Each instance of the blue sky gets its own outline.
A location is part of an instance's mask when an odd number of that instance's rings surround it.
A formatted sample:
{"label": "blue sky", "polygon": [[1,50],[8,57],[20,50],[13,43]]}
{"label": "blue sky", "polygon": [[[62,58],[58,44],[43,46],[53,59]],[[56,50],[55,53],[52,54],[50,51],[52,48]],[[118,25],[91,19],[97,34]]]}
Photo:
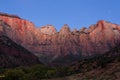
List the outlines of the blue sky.
{"label": "blue sky", "polygon": [[23,18],[33,22],[37,27],[43,26],[44,25],[51,24],[57,28],[57,30],[61,30],[60,29],[64,24],[68,24],[71,28],[72,29],[76,28],[79,29],[82,27],[88,27],[92,24],[95,24],[97,21],[102,19],[103,20],[109,21],[113,23],[120,24],[120,0],[0,0],[0,12],[3,12],[11,14],[15,14]]}

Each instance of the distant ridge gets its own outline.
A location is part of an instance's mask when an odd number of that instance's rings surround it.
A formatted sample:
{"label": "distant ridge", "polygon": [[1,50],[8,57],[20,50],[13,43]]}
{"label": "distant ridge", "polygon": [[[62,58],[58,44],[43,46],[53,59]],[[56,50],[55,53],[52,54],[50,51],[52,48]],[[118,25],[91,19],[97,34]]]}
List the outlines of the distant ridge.
{"label": "distant ridge", "polygon": [[120,25],[115,24],[102,20],[98,21],[96,24],[92,25],[88,28],[83,28],[79,30],[75,29],[74,31],[71,31],[69,26],[67,24],[63,25],[63,26],[59,32],[57,32],[54,26],[50,25],[48,25],[38,28],[32,23],[26,20],[19,18],[17,19],[12,17],[4,16],[0,15],[0,20],[2,20],[4,22],[9,25],[9,29],[7,26],[0,26],[0,31],[3,33],[15,42],[21,45],[27,49],[35,55],[39,57],[40,61],[44,62],[42,63],[51,64],[55,63],[64,64],[69,63],[80,60],[81,58],[85,57],[89,57],[103,54],[109,51],[113,48],[119,43],[120,43]]}

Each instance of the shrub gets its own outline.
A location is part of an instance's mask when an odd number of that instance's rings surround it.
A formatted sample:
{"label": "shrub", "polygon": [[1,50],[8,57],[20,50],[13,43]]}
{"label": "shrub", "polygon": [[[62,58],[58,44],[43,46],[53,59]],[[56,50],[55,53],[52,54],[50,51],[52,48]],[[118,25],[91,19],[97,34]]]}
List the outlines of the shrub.
{"label": "shrub", "polygon": [[19,69],[20,70],[15,69],[11,70],[13,69],[8,69],[10,70],[5,71],[5,80],[22,80],[23,75],[24,77],[24,72],[23,71]]}

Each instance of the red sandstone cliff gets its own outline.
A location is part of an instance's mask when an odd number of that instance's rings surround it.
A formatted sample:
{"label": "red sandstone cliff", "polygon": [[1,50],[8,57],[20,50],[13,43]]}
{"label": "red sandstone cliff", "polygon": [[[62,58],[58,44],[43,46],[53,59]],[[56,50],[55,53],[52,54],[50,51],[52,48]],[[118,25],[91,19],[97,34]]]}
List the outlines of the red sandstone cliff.
{"label": "red sandstone cliff", "polygon": [[17,44],[6,36],[6,33],[5,35],[2,31],[1,33],[2,29],[4,31],[6,31],[5,28],[9,29],[11,27],[2,21],[0,21],[0,68],[11,68],[21,66],[28,66],[36,64],[40,64],[38,57],[37,57],[27,50],[21,46]]}
{"label": "red sandstone cliff", "polygon": [[[10,28],[0,26],[0,31],[9,37],[14,41],[20,44],[39,57],[40,57],[40,60],[44,62],[51,62],[55,60],[68,58],[68,56],[71,56],[76,59],[80,59],[81,56],[90,56],[100,54],[102,54],[108,51],[112,48],[119,42],[120,36],[120,26],[116,24],[113,24],[109,22],[102,20],[97,22],[97,24],[91,25],[88,29],[86,28],[82,28],[81,30],[77,30],[71,31],[68,25],[65,24],[58,33],[55,28],[51,25],[48,25],[38,28],[37,29],[33,23],[15,16],[13,14],[11,18],[11,16],[0,14],[0,20],[1,20],[11,27],[8,27]],[[66,59],[68,62],[70,61]]]}

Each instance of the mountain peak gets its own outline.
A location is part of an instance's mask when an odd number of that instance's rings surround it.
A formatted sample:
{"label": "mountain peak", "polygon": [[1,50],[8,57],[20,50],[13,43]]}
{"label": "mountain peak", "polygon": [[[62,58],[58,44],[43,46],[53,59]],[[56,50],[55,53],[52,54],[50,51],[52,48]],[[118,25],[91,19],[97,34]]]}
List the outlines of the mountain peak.
{"label": "mountain peak", "polygon": [[45,26],[44,26],[40,28],[40,32],[44,33],[45,34],[51,35],[57,33],[57,31],[55,27],[51,25],[47,25]]}
{"label": "mountain peak", "polygon": [[105,26],[103,25],[107,22],[104,20],[100,20],[97,22],[97,26]]}
{"label": "mountain peak", "polygon": [[101,20],[97,22],[96,27],[100,29],[100,30],[104,30],[113,29],[111,30],[115,29],[118,29],[119,31],[119,26],[118,28],[119,25],[118,24],[114,24],[110,22],[103,20]]}
{"label": "mountain peak", "polygon": [[71,31],[68,25],[67,24],[63,24],[65,25],[61,28],[60,33],[66,33],[71,32]]}

